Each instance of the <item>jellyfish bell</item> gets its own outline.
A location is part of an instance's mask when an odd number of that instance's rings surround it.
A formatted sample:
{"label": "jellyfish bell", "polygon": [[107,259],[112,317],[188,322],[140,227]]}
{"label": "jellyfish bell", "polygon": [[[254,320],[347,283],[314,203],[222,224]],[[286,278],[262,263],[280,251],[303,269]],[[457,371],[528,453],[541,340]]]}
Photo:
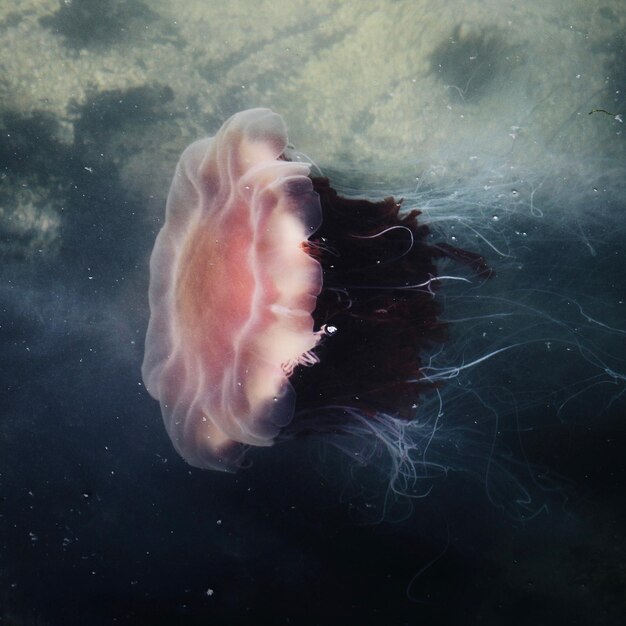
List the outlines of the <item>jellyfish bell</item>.
{"label": "jellyfish bell", "polygon": [[157,237],[150,263],[150,317],[142,373],[148,391],[160,402],[165,425],[176,449],[192,466],[228,469],[239,465],[244,445],[268,446],[293,414],[295,397],[283,365],[308,360],[321,335],[313,331],[312,311],[321,286],[321,267],[300,247],[320,222],[319,200],[312,188],[307,165],[277,159],[286,146],[286,130],[281,118],[268,110],[257,109],[241,113],[228,120],[214,138],[194,142],[181,156],[168,197],[165,224]]}
{"label": "jellyfish bell", "polygon": [[369,420],[374,436],[385,436],[374,425],[382,420],[388,425],[413,419],[419,394],[437,383],[422,374],[423,352],[445,340],[446,327],[439,319],[440,305],[435,295],[443,279],[437,275],[436,260],[448,257],[471,266],[477,275],[487,277],[490,272],[481,256],[446,245],[427,243],[429,231],[416,210],[401,212],[401,204],[390,197],[377,202],[340,197],[325,178],[311,176],[309,164],[287,159],[287,130],[281,117],[267,109],[253,109],[231,116],[214,137],[193,143],[181,155],[168,196],[165,223],[157,237],[150,263],[150,316],[142,372],[147,391],[160,403],[165,426],[176,450],[193,466],[232,471],[243,464],[247,448],[273,445],[274,441],[312,433],[351,434],[360,422]]}

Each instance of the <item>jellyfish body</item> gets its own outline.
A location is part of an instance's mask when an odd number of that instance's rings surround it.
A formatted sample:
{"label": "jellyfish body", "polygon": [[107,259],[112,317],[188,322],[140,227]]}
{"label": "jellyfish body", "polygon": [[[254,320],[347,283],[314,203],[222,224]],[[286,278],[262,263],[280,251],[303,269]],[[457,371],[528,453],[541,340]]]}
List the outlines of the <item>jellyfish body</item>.
{"label": "jellyfish body", "polygon": [[293,415],[295,398],[283,366],[306,358],[318,341],[311,315],[322,281],[320,265],[300,247],[320,223],[319,199],[312,188],[308,166],[277,159],[286,148],[286,130],[281,118],[267,110],[257,109],[241,113],[228,120],[214,138],[194,142],[181,156],[168,197],[165,224],[158,236],[151,259],[150,301],[151,313],[142,373],[148,391],[160,401],[165,426],[178,452],[193,466],[229,468],[237,464],[242,445],[268,446]]}
{"label": "jellyfish body", "polygon": [[165,224],[157,237],[150,263],[150,316],[142,374],[149,393],[160,402],[165,425],[176,450],[193,466],[230,470],[241,466],[247,446],[269,446],[280,438],[313,433],[353,433],[357,421],[412,420],[420,391],[435,384],[424,378],[421,369],[423,351],[445,340],[445,325],[439,321],[437,258],[450,257],[471,265],[478,274],[490,274],[481,257],[449,246],[427,244],[428,228],[418,222],[419,211],[401,212],[401,204],[390,197],[378,202],[340,197],[325,178],[310,177],[310,165],[286,159],[287,135],[283,119],[267,109],[254,109],[236,114],[225,123],[214,138],[198,141],[185,150],[177,167],[168,198]]}

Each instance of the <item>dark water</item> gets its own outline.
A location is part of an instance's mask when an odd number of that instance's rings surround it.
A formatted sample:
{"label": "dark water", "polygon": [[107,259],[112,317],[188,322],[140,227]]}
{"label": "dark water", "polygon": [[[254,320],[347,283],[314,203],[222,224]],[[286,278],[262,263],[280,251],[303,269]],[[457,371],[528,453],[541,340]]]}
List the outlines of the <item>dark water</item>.
{"label": "dark water", "polygon": [[[25,110],[3,90],[0,105],[0,435],[0,623],[49,625],[170,624],[623,624],[626,607],[626,398],[624,393],[626,265],[623,243],[623,142],[598,155],[606,167],[583,182],[587,192],[577,195],[544,164],[537,167],[549,180],[534,199],[562,210],[521,244],[510,244],[516,261],[492,255],[499,282],[483,293],[519,300],[522,286],[538,290],[527,303],[551,316],[549,336],[561,341],[561,352],[518,352],[460,384],[482,390],[458,401],[457,380],[443,385],[443,398],[451,397],[442,437],[451,472],[417,485],[428,496],[411,500],[388,496],[384,459],[363,470],[323,442],[300,441],[252,454],[253,467],[234,475],[191,469],[175,454],[163,428],[157,404],[146,394],[139,374],[147,319],[148,257],[160,224],[167,186],[160,167],[170,175],[189,134],[174,87],[153,83],[127,89],[95,88],[61,117],[42,104]],[[77,14],[53,6],[40,27],[60,37],[71,52],[121,45],[119,25],[153,24],[157,14],[140,3],[111,3],[111,12],[95,40],[87,35],[95,9],[86,1]],[[525,321],[521,338],[529,345],[546,337],[539,315]],[[477,406],[502,417],[465,434]],[[573,303],[589,297],[597,324],[571,314]],[[453,335],[451,349],[457,364],[464,358],[464,337]],[[517,507],[517,480],[533,497],[531,504]],[[156,183],[138,185],[134,173],[152,169]],[[484,69],[471,97],[481,98],[490,73]],[[565,298],[554,308],[540,292],[547,288]],[[2,29],[20,28],[19,11],[4,19]],[[578,333],[583,351],[571,350],[562,339]],[[134,158],[162,150],[147,167],[139,167]],[[486,348],[477,334],[469,346],[474,357]],[[471,200],[468,183],[461,175],[455,184]],[[493,458],[507,467],[501,474],[488,465]],[[610,80],[621,85],[625,77],[617,67]],[[494,427],[500,456],[490,453]],[[623,96],[604,106],[623,108]],[[502,210],[502,199],[483,209]],[[589,201],[586,193],[600,193],[600,200]],[[458,299],[448,310],[458,314]]]}

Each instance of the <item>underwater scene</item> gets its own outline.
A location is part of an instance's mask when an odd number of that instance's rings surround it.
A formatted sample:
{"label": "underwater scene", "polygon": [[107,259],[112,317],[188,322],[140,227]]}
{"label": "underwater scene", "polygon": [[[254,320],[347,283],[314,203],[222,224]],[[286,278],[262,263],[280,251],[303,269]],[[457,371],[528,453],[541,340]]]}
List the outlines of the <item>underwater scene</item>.
{"label": "underwater scene", "polygon": [[294,624],[467,625],[622,625],[626,609],[626,5],[618,0],[590,1],[257,0],[2,0],[0,9],[0,624],[37,626]]}

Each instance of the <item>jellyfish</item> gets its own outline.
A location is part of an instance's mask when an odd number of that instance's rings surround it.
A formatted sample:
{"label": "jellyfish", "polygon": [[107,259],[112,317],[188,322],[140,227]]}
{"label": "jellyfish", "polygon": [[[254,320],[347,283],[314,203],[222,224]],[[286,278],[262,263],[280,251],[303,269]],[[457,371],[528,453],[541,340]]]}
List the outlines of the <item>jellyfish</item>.
{"label": "jellyfish", "polygon": [[[440,223],[452,223],[476,234],[497,258],[510,257],[457,213],[449,211],[444,219],[430,206],[420,210],[392,197],[372,199],[363,195],[342,195],[289,145],[285,121],[271,110],[258,108],[237,113],[225,122],[214,137],[192,143],[181,155],[168,196],[165,222],[157,237],[150,261],[150,312],[142,374],[146,389],[160,404],[164,424],[175,449],[192,466],[231,472],[247,465],[248,451],[301,437],[318,435],[367,464],[384,450],[390,461],[390,485],[405,493],[418,475],[446,474],[450,468],[479,473],[473,459],[480,457],[485,474],[498,464],[493,441],[478,425],[482,414],[495,415],[495,432],[502,409],[490,396],[493,389],[505,390],[498,398],[508,398],[507,382],[458,381],[459,374],[529,344],[547,346],[556,338],[568,349],[577,349],[584,359],[607,371],[606,364],[571,327],[518,298],[477,293],[480,288],[498,281],[487,259],[451,237],[451,242],[440,240]],[[516,503],[529,501],[528,493],[509,472],[502,472],[501,490],[517,489]],[[446,402],[466,414],[464,423],[442,428]],[[471,333],[484,338],[480,350],[465,342]],[[447,296],[450,284],[464,287],[461,295]],[[525,316],[535,320],[522,326],[506,325]],[[517,396],[506,409],[512,414],[520,408]],[[455,348],[449,350],[451,333],[456,327]],[[493,322],[500,324],[498,335],[493,332]],[[477,330],[478,321],[491,330]]]}

